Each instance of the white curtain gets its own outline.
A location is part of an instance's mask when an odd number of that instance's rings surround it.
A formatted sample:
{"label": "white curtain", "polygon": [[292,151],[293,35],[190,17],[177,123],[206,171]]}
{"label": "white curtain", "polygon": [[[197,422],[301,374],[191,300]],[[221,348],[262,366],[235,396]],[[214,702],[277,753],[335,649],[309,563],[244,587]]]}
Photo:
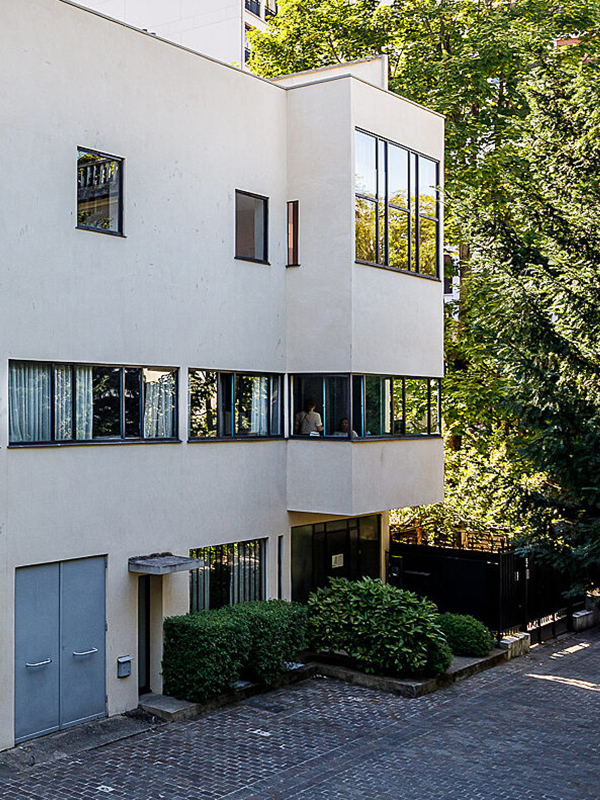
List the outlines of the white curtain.
{"label": "white curtain", "polygon": [[252,376],[252,385],[251,415],[250,426],[250,434],[264,436],[268,435],[269,431],[269,415],[268,392],[269,380],[267,376]]}
{"label": "white curtain", "polygon": [[93,436],[93,375],[91,366],[75,366],[75,372],[76,394],[76,439],[81,440],[91,440]]}
{"label": "white curtain", "polygon": [[[172,438],[175,434],[175,372],[162,373],[154,379],[155,371],[144,370],[145,393],[144,410],[144,429],[143,434],[144,438]],[[152,372],[152,378],[147,374]]]}
{"label": "white curtain", "polygon": [[72,374],[70,365],[55,365],[54,370],[54,399],[55,421],[55,440],[69,440],[73,438],[73,430],[72,419],[73,415],[72,396],[72,382],[71,378]]}
{"label": "white curtain", "polygon": [[23,362],[11,362],[9,372],[9,442],[36,442],[49,441],[51,436],[50,391],[50,365]]}

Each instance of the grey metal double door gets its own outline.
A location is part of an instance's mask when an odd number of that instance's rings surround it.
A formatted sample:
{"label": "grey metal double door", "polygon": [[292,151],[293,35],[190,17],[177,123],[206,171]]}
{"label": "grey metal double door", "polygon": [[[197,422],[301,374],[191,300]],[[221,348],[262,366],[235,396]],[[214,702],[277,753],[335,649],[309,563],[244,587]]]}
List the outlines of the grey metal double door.
{"label": "grey metal double door", "polygon": [[103,556],[85,559],[25,567],[16,570],[15,589],[15,741],[18,742],[105,715],[105,578],[106,560]]}

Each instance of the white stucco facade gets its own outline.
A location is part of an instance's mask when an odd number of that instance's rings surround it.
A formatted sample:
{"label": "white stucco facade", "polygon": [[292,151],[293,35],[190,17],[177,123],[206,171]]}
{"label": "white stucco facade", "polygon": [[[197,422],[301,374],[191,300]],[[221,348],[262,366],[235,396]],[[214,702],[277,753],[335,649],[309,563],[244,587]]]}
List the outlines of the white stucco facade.
{"label": "white stucco facade", "polygon": [[[265,596],[291,598],[291,528],[333,519],[379,515],[382,564],[387,532],[387,509],[438,501],[444,492],[441,436],[334,441],[291,438],[289,403],[284,406],[284,437],[189,441],[187,380],[190,369],[281,375],[286,401],[288,373],[359,373],[437,378],[443,375],[441,282],[437,279],[354,262],[354,132],[357,127],[443,162],[443,118],[386,91],[381,60],[269,82],[62,0],[4,0],[0,7],[1,161],[4,184],[0,230],[3,252],[0,277],[0,749],[14,744],[15,650],[15,572],[23,567],[106,556],[106,713],[115,714],[138,706],[138,575],[127,571],[130,557],[166,551],[188,556],[190,549],[258,539],[266,539]],[[163,367],[177,369],[177,436],[169,440],[16,444],[9,439],[9,362]],[[77,228],[77,147],[123,158],[123,236]],[[189,611],[188,572],[151,577],[150,684],[160,692],[161,618]],[[235,258],[236,189],[268,198],[268,264]],[[287,268],[287,201],[299,201],[299,266]],[[117,678],[117,657],[132,655],[132,677]],[[95,3],[107,15],[134,1]]]}

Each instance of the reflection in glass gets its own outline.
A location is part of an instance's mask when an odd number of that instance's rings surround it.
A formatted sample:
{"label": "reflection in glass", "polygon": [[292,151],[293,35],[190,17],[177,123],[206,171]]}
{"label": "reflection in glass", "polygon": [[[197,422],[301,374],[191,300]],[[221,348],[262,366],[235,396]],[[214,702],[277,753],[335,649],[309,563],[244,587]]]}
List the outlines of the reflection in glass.
{"label": "reflection in glass", "polygon": [[408,212],[400,211],[390,207],[389,212],[388,239],[389,265],[398,269],[409,270],[409,230],[410,218]]}
{"label": "reflection in glass", "polygon": [[357,194],[366,195],[375,198],[377,182],[376,173],[376,140],[374,137],[356,130],[355,137],[355,190]]}
{"label": "reflection in glass", "polygon": [[365,435],[391,435],[391,378],[367,375],[365,379]]}
{"label": "reflection in glass", "polygon": [[400,377],[393,378],[393,436],[399,436],[403,435],[405,431],[404,420],[404,380]]}
{"label": "reflection in glass", "polygon": [[190,429],[189,434],[190,438],[217,437],[217,373],[203,370],[191,370],[189,374],[189,412],[190,418],[189,423]]}
{"label": "reflection in glass", "polygon": [[388,144],[388,202],[401,208],[408,209],[409,205],[408,151],[392,144]]}
{"label": "reflection in glass", "polygon": [[428,430],[428,380],[419,378],[411,379],[407,378],[405,381],[405,431],[407,435],[427,434]]}
{"label": "reflection in glass", "polygon": [[419,160],[419,213],[432,217],[437,217],[437,163],[420,155]]}
{"label": "reflection in glass", "polygon": [[259,376],[236,375],[235,431],[235,435],[266,436],[269,432],[269,379],[267,375]]}
{"label": "reflection in glass", "polygon": [[121,232],[120,204],[121,180],[120,176],[121,166],[121,160],[101,154],[79,149],[77,163],[77,226],[106,231]]}
{"label": "reflection in glass", "polygon": [[356,259],[375,263],[377,259],[377,249],[376,242],[377,222],[376,218],[377,208],[377,202],[356,197],[355,218]]}
{"label": "reflection in glass", "polygon": [[219,432],[221,436],[230,437],[233,435],[233,408],[234,402],[233,379],[233,375],[226,373],[219,373]]}
{"label": "reflection in glass", "polygon": [[142,376],[141,369],[137,368],[127,368],[125,371],[125,396],[124,400],[125,422],[125,437],[139,438],[141,434],[141,388]]}
{"label": "reflection in glass", "polygon": [[267,199],[236,191],[236,257],[262,261],[267,261],[267,240],[266,235],[267,213]]}
{"label": "reflection in glass", "polygon": [[283,399],[281,388],[281,376],[273,375],[270,379],[271,390],[270,393],[270,432],[272,436],[278,436],[282,435],[282,421]]}
{"label": "reflection in glass", "polygon": [[120,395],[121,369],[114,367],[92,367],[93,418],[93,438],[120,437],[121,433]]}
{"label": "reflection in glass", "polygon": [[430,379],[430,425],[429,432],[432,434],[439,434],[441,431],[441,409],[440,405],[441,399],[441,381],[438,379]]}
{"label": "reflection in glass", "polygon": [[419,240],[420,244],[419,251],[419,269],[420,273],[432,276],[436,276],[437,234],[437,222],[423,217],[419,219]]}
{"label": "reflection in glass", "polygon": [[352,428],[356,433],[358,437],[362,437],[364,434],[364,378],[360,375],[354,375],[352,378]]}

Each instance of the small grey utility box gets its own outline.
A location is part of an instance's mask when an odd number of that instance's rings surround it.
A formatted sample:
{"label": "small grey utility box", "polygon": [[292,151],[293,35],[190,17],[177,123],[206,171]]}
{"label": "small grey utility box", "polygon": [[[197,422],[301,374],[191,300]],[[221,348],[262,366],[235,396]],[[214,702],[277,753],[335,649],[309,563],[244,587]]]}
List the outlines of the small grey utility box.
{"label": "small grey utility box", "polygon": [[122,656],[117,658],[117,678],[123,678],[131,676],[132,664],[132,657],[128,655],[126,656]]}

